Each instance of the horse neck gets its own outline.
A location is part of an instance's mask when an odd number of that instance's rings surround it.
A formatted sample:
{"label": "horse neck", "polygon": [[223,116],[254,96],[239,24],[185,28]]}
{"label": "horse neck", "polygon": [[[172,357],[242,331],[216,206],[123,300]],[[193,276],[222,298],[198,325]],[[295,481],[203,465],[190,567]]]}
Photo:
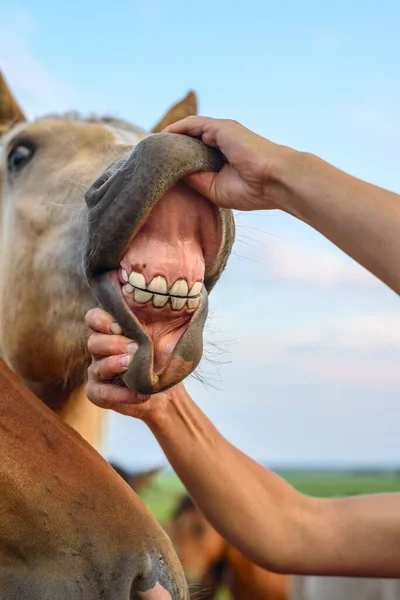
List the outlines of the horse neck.
{"label": "horse neck", "polygon": [[230,591],[233,600],[265,600],[279,600],[274,595],[270,595],[268,586],[259,581],[258,571],[259,569],[237,550],[233,546],[228,546],[226,550],[226,560],[227,564],[226,571],[226,582]]}
{"label": "horse neck", "polygon": [[253,563],[232,546],[228,546],[226,553],[227,568],[226,581],[233,600],[288,600],[290,596],[290,588],[288,576],[268,571],[260,567]]}

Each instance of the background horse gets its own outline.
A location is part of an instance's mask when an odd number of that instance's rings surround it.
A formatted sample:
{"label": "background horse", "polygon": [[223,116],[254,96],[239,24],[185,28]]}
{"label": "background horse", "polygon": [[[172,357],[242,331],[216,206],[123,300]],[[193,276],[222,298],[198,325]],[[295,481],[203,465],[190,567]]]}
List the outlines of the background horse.
{"label": "background horse", "polygon": [[289,600],[289,580],[287,576],[270,572],[254,564],[228,543],[217,533],[193,503],[189,496],[184,496],[167,527],[175,548],[184,568],[193,598],[214,599],[219,587],[223,584],[228,587],[232,600]]}

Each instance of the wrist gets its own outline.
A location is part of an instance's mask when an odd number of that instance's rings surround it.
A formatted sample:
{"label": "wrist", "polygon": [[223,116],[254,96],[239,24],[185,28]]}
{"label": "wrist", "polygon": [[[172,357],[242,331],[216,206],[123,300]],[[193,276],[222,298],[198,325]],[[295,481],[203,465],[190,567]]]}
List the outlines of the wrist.
{"label": "wrist", "polygon": [[286,146],[280,146],[277,155],[277,159],[267,175],[265,180],[267,184],[265,185],[267,199],[271,194],[271,181],[276,186],[274,192],[274,201],[277,208],[304,221],[307,210],[305,205],[309,199],[311,191],[313,180],[315,176],[317,157],[309,153],[298,151]]}
{"label": "wrist", "polygon": [[172,452],[172,448],[175,448],[178,441],[179,453],[184,451],[186,459],[199,452],[204,456],[209,452],[214,453],[215,446],[220,438],[220,434],[191,398],[182,383],[163,394],[168,394],[168,400],[158,404],[158,408],[148,412],[147,416],[143,419],[167,454]]}
{"label": "wrist", "polygon": [[169,428],[169,426],[173,424],[179,413],[179,407],[181,403],[190,400],[189,396],[184,387],[183,384],[179,384],[166,391],[156,395],[150,400],[152,404],[151,408],[146,413],[142,419],[155,435],[159,434],[160,435]]}

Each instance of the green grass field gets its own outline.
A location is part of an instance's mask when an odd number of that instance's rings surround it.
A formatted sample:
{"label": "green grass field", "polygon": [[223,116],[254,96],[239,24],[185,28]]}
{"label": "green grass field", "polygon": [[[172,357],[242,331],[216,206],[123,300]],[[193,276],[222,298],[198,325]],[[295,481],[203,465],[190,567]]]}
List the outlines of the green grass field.
{"label": "green grass field", "polygon": [[[390,492],[400,492],[400,473],[381,472],[371,473],[330,472],[325,473],[307,472],[281,472],[280,474],[300,492],[313,496],[324,497],[345,496],[371,493]],[[183,485],[173,473],[163,472],[156,477],[150,487],[142,494],[142,498],[157,519],[161,521],[167,520],[181,496],[185,491]]]}
{"label": "green grass field", "polygon": [[[344,472],[331,472],[323,473],[294,471],[279,473],[297,489],[303,493],[317,497],[334,497],[373,493],[400,492],[400,473],[379,472],[373,473],[360,472],[356,473]],[[153,481],[152,485],[141,495],[144,501],[157,519],[162,523],[169,519],[180,497],[185,493],[185,489],[177,477],[171,473],[165,472],[159,474]],[[230,600],[230,595],[226,589],[220,589],[216,600]]]}

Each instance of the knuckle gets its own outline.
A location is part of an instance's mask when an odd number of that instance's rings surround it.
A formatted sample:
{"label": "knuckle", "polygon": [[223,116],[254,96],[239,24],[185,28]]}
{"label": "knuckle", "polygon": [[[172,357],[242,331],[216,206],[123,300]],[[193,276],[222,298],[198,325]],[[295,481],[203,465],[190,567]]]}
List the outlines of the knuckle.
{"label": "knuckle", "polygon": [[99,377],[103,380],[107,380],[113,377],[114,376],[115,370],[113,367],[113,362],[114,362],[112,357],[108,357],[101,360],[99,366]]}
{"label": "knuckle", "polygon": [[98,393],[99,399],[103,402],[109,400],[109,386],[105,385],[99,385],[98,388]]}
{"label": "knuckle", "polygon": [[98,334],[92,334],[89,338],[87,344],[87,346],[89,353],[93,354],[95,353],[98,339]]}
{"label": "knuckle", "polygon": [[99,365],[98,361],[93,360],[91,364],[88,368],[88,373],[89,379],[98,378],[99,372]]}
{"label": "knuckle", "polygon": [[94,402],[96,398],[95,392],[96,386],[94,385],[89,381],[86,385],[85,389],[85,393],[87,397],[90,401]]}

